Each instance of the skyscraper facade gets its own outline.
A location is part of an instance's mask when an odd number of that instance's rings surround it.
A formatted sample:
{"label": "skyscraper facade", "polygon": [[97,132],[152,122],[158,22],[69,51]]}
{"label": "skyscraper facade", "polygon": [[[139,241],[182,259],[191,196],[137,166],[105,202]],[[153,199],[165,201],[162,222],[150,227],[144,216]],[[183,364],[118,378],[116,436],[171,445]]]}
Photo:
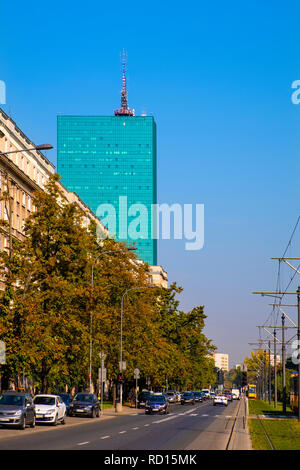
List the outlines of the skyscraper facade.
{"label": "skyscraper facade", "polygon": [[[116,209],[116,239],[136,242],[138,256],[144,261],[152,265],[157,265],[157,241],[151,237],[151,229],[152,225],[151,208],[157,201],[156,148],[156,125],[153,116],[134,116],[127,113],[115,112],[115,116],[58,116],[58,139],[57,143],[58,159],[58,172],[62,177],[62,183],[68,190],[76,193],[90,208],[94,213],[100,216],[98,209],[101,204],[110,204]],[[135,211],[135,217],[130,214],[130,208],[138,204],[142,205],[146,210],[147,218],[146,231],[144,226],[139,238],[133,237],[130,230],[130,224],[139,213]]]}

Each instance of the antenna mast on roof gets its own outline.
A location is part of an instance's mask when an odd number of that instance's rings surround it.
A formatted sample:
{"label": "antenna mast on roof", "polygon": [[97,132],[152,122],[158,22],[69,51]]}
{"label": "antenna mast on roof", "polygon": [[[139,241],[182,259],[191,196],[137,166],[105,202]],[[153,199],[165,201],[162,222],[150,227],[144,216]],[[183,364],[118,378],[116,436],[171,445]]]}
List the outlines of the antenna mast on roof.
{"label": "antenna mast on roof", "polygon": [[119,110],[115,110],[114,113],[115,115],[124,116],[134,116],[134,110],[130,110],[128,106],[127,97],[126,81],[125,68],[125,53],[123,49],[122,64],[123,69],[122,80],[121,101],[121,107]]}

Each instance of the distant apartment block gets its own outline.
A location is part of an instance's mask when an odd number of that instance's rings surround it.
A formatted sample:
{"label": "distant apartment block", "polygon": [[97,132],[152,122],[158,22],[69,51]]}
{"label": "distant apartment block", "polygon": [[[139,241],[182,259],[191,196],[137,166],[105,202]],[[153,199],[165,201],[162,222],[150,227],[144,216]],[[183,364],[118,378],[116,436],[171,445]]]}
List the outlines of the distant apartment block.
{"label": "distant apartment block", "polygon": [[214,353],[213,356],[215,363],[215,367],[217,368],[225,371],[229,371],[229,358],[228,354],[220,353]]}

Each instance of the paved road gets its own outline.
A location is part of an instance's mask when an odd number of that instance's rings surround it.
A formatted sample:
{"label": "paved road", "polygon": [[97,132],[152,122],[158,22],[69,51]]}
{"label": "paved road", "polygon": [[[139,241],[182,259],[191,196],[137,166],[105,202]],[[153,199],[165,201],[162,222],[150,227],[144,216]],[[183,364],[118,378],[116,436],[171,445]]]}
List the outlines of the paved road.
{"label": "paved road", "polygon": [[79,418],[68,418],[67,424],[54,427],[37,425],[35,429],[17,430],[0,429],[0,450],[121,450],[225,450],[240,401],[234,401],[226,407],[213,406],[211,402],[206,402],[194,405],[172,405],[169,414],[160,416],[150,415],[145,415],[143,410],[132,410],[127,414],[116,414],[112,412],[104,418],[97,419]]}

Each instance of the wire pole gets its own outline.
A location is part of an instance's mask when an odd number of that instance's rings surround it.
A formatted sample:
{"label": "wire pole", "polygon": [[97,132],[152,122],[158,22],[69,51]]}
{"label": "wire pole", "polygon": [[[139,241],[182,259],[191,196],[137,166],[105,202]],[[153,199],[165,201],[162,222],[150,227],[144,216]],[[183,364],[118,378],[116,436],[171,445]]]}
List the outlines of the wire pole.
{"label": "wire pole", "polygon": [[285,367],[285,361],[286,363],[285,356],[285,327],[284,329],[285,321],[285,315],[282,315],[281,320],[282,318],[282,388],[283,409],[283,413],[286,413],[286,386]]}
{"label": "wire pole", "polygon": [[[297,292],[297,298],[298,316],[298,327],[297,331],[298,347],[299,349],[300,341],[300,287],[298,287]],[[298,421],[300,421],[300,408],[299,404],[300,384],[300,362],[298,357],[298,385],[298,409]]]}
{"label": "wire pole", "polygon": [[274,407],[276,410],[277,406],[277,362],[276,343],[276,329],[274,329],[274,368]]}
{"label": "wire pole", "polygon": [[271,347],[270,342],[271,344],[270,339],[268,344],[269,350],[269,394],[268,392],[269,396],[269,404],[271,404]]}

